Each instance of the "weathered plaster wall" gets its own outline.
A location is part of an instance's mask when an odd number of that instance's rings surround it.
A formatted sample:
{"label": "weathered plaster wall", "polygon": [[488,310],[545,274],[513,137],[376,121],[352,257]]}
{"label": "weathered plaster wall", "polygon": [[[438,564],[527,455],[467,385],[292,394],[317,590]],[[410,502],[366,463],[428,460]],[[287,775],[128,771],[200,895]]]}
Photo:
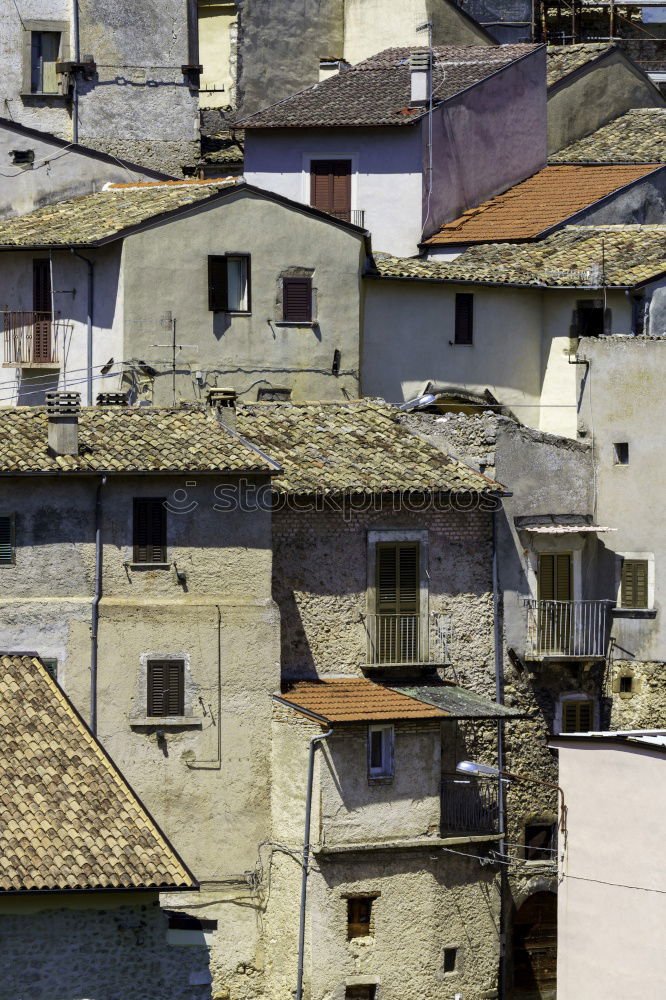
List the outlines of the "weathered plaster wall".
{"label": "weathered plaster wall", "polygon": [[619,51],[615,51],[602,59],[587,65],[550,88],[548,92],[548,153],[554,153],[578,139],[593,132],[601,126],[632,108],[664,106],[665,101],[655,86],[650,83],[642,72],[631,64]]}

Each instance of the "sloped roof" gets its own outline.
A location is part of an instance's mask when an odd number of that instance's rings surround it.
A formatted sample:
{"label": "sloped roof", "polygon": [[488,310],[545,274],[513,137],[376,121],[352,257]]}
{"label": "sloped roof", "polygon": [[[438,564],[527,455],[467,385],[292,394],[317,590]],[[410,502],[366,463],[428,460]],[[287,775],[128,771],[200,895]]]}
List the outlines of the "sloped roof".
{"label": "sloped roof", "polygon": [[598,288],[603,286],[630,287],[647,282],[666,272],[666,225],[617,225],[613,226],[568,226],[537,242],[521,243],[490,243],[470,247],[453,261],[442,263],[418,258],[399,258],[384,254],[375,254],[376,276],[380,278],[516,286]]}
{"label": "sloped roof", "polygon": [[423,244],[429,246],[532,239],[580,212],[587,207],[660,168],[658,164],[645,165],[580,166],[574,165],[549,166],[494,198],[466,212],[459,218],[447,223]]}
{"label": "sloped roof", "polygon": [[631,109],[587,136],[549,156],[549,162],[553,164],[594,163],[666,163],[666,108]]}
{"label": "sloped roof", "polygon": [[193,406],[179,409],[144,407],[87,407],[81,409],[79,420],[79,456],[54,456],[47,448],[48,429],[46,409],[42,407],[0,407],[0,473],[107,473],[242,472],[254,471],[267,474],[277,471],[280,467],[222,425],[213,414],[200,407]]}
{"label": "sloped roof", "polygon": [[[411,90],[409,60],[411,52],[428,52],[426,47],[387,49],[325,80],[241,120],[238,124],[245,128],[393,126],[414,124],[427,112],[423,107],[410,108]],[[490,76],[499,70],[535,51],[539,46],[528,44],[509,45],[434,46],[433,98],[436,103],[444,101]]]}
{"label": "sloped roof", "polygon": [[461,719],[466,718],[486,719],[499,718],[514,718],[520,715],[518,710],[508,706],[502,705],[474,692],[447,682],[404,682],[398,686],[390,684],[390,689],[442,709],[448,717]]}
{"label": "sloped roof", "polygon": [[595,61],[615,50],[619,47],[613,43],[586,43],[559,45],[548,45],[547,50],[547,83],[549,88],[587,64]]}
{"label": "sloped roof", "polygon": [[447,714],[441,709],[397,692],[365,678],[352,677],[341,679],[328,679],[317,681],[298,681],[284,694],[274,696],[276,700],[285,704],[301,714],[329,723],[418,719],[443,719]]}
{"label": "sloped roof", "polygon": [[381,401],[363,400],[347,402],[279,402],[237,405],[237,425],[238,431],[281,464],[282,471],[273,481],[273,488],[281,493],[320,494],[377,493],[410,490],[433,492],[486,493],[501,491],[503,487],[414,435],[399,422],[397,409]]}
{"label": "sloped roof", "polygon": [[0,827],[0,893],[33,890],[150,889],[196,889],[196,881],[38,658],[25,655],[0,654],[0,804],[3,818]]}

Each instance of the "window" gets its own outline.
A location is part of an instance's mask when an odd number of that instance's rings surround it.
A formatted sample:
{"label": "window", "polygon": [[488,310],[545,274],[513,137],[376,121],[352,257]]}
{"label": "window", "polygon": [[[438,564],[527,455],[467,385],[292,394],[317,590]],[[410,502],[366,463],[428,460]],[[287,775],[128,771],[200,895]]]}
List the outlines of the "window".
{"label": "window", "polygon": [[619,689],[620,693],[632,693],[633,687],[633,677],[630,675],[624,675],[619,678]]}
{"label": "window", "polygon": [[618,442],[613,444],[614,454],[614,464],[619,465],[629,465],[629,444],[626,442]]}
{"label": "window", "polygon": [[370,725],[368,731],[368,769],[369,777],[392,777],[394,772],[394,730],[393,725]]}
{"label": "window", "polygon": [[543,601],[558,601],[567,602],[572,600],[572,553],[541,553],[538,560],[538,600]]}
{"label": "window", "polygon": [[14,520],[12,515],[0,516],[0,566],[6,566],[13,565],[15,561],[14,526]]}
{"label": "window", "polygon": [[605,316],[603,304],[603,300],[599,299],[592,300],[579,300],[576,305],[576,335],[580,337],[591,336],[599,336],[604,334],[605,322]]}
{"label": "window", "polygon": [[458,293],[455,297],[455,330],[454,341],[456,345],[471,345],[473,342],[473,302],[474,296],[470,293]]}
{"label": "window", "polygon": [[59,56],[61,33],[54,31],[31,31],[30,88],[30,93],[60,93],[58,74],[56,70],[56,64]]}
{"label": "window", "polygon": [[312,323],[312,279],[308,277],[286,277],[282,279],[283,289],[283,321],[298,323]]}
{"label": "window", "polygon": [[222,256],[208,256],[208,267],[209,310],[215,312],[250,312],[250,256],[245,254],[229,254]]}
{"label": "window", "polygon": [[443,973],[452,973],[456,971],[457,951],[458,949],[454,947],[444,948],[443,959]]}
{"label": "window", "polygon": [[45,668],[53,680],[57,682],[57,674],[58,660],[55,658],[41,658],[41,662],[42,662]]}
{"label": "window", "polygon": [[345,1000],[376,1000],[376,985],[372,984],[364,984],[362,985],[347,986],[345,992]]}
{"label": "window", "polygon": [[184,716],[184,660],[149,660],[147,664],[147,716],[152,717]]}
{"label": "window", "polygon": [[190,946],[210,946],[212,942],[212,937],[218,926],[217,920],[197,917],[184,912],[172,911],[164,911],[168,921],[167,938],[167,944]]}
{"label": "window", "polygon": [[165,498],[134,498],[134,543],[133,562],[140,564],[167,563],[166,538],[166,515]]}
{"label": "window", "polygon": [[351,221],[351,160],[312,160],[311,165],[311,206],[345,221]]}
{"label": "window", "polygon": [[593,721],[593,704],[592,700],[578,700],[568,699],[562,701],[562,724],[561,731],[565,733],[588,732],[592,729]]}
{"label": "window", "polygon": [[368,936],[372,934],[372,912],[373,902],[375,897],[367,896],[361,897],[353,897],[347,899],[347,921],[348,939]]}
{"label": "window", "polygon": [[292,392],[291,388],[283,387],[264,387],[258,389],[257,396],[257,400],[265,402],[290,401]]}
{"label": "window", "polygon": [[621,607],[626,608],[632,608],[639,609],[648,607],[648,560],[640,559],[624,559],[622,563],[621,586]]}
{"label": "window", "polygon": [[421,624],[419,611],[420,595],[420,547],[418,542],[388,542],[376,544],[375,612],[374,661],[380,663],[419,663],[421,643]]}
{"label": "window", "polygon": [[552,851],[555,847],[556,833],[556,824],[552,823],[534,823],[525,826],[524,843],[524,860],[548,861],[552,859]]}

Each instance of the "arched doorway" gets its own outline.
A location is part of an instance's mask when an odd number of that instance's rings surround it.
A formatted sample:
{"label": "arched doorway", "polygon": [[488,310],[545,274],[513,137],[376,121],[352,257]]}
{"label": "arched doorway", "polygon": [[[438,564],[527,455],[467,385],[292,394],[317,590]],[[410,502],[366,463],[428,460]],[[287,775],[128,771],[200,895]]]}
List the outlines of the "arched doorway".
{"label": "arched doorway", "polygon": [[513,997],[517,1000],[553,1000],[556,996],[557,934],[557,895],[548,891],[539,891],[528,897],[516,912],[513,921],[512,944],[513,970]]}

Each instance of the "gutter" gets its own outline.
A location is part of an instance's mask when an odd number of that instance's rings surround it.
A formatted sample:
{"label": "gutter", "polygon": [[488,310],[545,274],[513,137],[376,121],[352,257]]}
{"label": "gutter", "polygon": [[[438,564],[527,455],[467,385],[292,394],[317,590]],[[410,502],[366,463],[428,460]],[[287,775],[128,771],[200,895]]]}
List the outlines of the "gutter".
{"label": "gutter", "polygon": [[89,258],[85,257],[77,251],[70,247],[70,253],[82,260],[86,263],[88,270],[87,323],[87,373],[86,377],[87,385],[87,405],[92,406],[93,402],[93,325],[94,291],[94,266],[93,261]]}
{"label": "gutter", "polygon": [[96,493],[95,512],[95,587],[92,605],[91,626],[90,688],[90,728],[93,734],[97,734],[97,685],[98,651],[99,605],[102,596],[103,576],[103,549],[101,528],[102,514],[102,492],[108,478],[104,474],[98,481]]}

